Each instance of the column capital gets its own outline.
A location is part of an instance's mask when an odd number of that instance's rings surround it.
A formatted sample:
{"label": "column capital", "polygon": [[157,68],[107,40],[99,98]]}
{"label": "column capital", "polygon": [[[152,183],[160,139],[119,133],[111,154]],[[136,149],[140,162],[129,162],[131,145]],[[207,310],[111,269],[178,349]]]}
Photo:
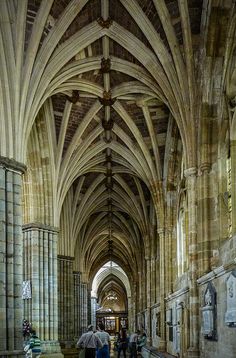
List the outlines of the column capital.
{"label": "column capital", "polygon": [[36,223],[30,223],[22,225],[22,230],[24,231],[37,230],[42,231],[51,232],[55,234],[58,234],[60,230],[59,229],[58,227],[54,227],[49,225],[47,225],[40,223],[34,222]]}
{"label": "column capital", "polygon": [[79,271],[73,271],[73,274],[76,275],[81,275],[81,272]]}
{"label": "column capital", "polygon": [[75,258],[73,257],[61,255],[58,255],[57,258],[62,261],[70,261],[70,262],[75,260]]}
{"label": "column capital", "polygon": [[159,228],[158,227],[157,232],[159,235],[163,235],[165,233],[166,229],[164,228]]}
{"label": "column capital", "polygon": [[6,169],[17,172],[21,174],[23,174],[25,173],[27,168],[26,165],[17,161],[16,160],[1,156],[0,157],[0,167],[6,168]]}
{"label": "column capital", "polygon": [[184,170],[184,175],[186,178],[196,176],[198,171],[197,172],[197,168],[195,167],[190,167],[192,168],[188,168]]}

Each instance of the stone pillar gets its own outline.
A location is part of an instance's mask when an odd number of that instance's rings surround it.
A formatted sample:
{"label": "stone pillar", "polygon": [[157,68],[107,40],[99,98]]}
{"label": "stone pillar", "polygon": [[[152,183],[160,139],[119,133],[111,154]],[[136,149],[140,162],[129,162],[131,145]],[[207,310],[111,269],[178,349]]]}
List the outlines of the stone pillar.
{"label": "stone pillar", "polygon": [[[231,139],[230,143],[231,163],[231,197],[232,209],[232,213],[236,213],[236,141],[235,139]],[[235,215],[232,215],[232,236],[235,236],[236,234],[236,219]]]}
{"label": "stone pillar", "polygon": [[97,302],[97,298],[95,297],[91,297],[91,323],[95,328],[96,326],[96,316]]}
{"label": "stone pillar", "polygon": [[137,288],[138,284],[134,281],[131,281],[131,290],[132,294],[131,297],[128,297],[128,324],[129,330],[134,332],[137,328],[136,315],[137,317],[137,297],[138,299]]}
{"label": "stone pillar", "polygon": [[91,291],[88,287],[88,284],[87,287],[87,320],[88,324],[91,324],[92,317],[91,312]]}
{"label": "stone pillar", "polygon": [[199,262],[199,275],[203,275],[210,271],[210,258],[211,254],[210,239],[210,235],[209,230],[211,213],[210,211],[212,207],[210,204],[209,189],[209,177],[210,165],[207,163],[205,163],[200,166],[201,175],[199,177],[199,184],[198,207],[198,214],[199,212],[198,221],[199,232],[198,239],[198,243],[199,247],[198,251],[199,257],[198,264]]}
{"label": "stone pillar", "polygon": [[73,343],[74,335],[74,306],[75,308],[74,299],[74,287],[73,266],[74,258],[72,257],[58,255],[58,310],[59,316],[58,335],[60,343],[64,344],[66,348],[70,348],[74,342]]}
{"label": "stone pillar", "polygon": [[78,339],[82,332],[81,325],[81,299],[80,295],[81,277],[81,273],[77,271],[75,271],[73,272],[74,278],[74,334],[76,338],[77,339]]}
{"label": "stone pillar", "polygon": [[151,283],[152,285],[151,278],[151,261],[150,257],[145,257],[146,265],[146,283],[147,281],[146,288],[146,316],[147,320],[146,324],[147,330],[147,336],[148,342],[151,346],[151,319],[150,315],[151,303]]}
{"label": "stone pillar", "polygon": [[32,290],[32,298],[24,301],[24,318],[30,321],[35,329],[41,340],[42,356],[51,357],[62,357],[60,346],[58,340],[58,282],[57,277],[58,273],[57,258],[57,250],[58,230],[53,227],[47,226],[41,224],[31,223],[23,226],[24,246],[24,280],[30,281]]}
{"label": "stone pillar", "polygon": [[197,223],[196,200],[197,196],[196,179],[197,172],[196,168],[190,168],[186,169],[184,173],[186,178],[187,193],[188,201],[188,217],[189,251],[189,310],[190,318],[189,316],[190,324],[189,330],[190,334],[190,345],[188,349],[188,357],[192,357],[196,358],[199,357],[199,325],[198,321],[199,315],[199,303],[197,283],[198,256],[197,251]]}
{"label": "stone pillar", "polygon": [[155,304],[156,302],[156,286],[157,282],[156,271],[156,257],[152,256],[151,259],[151,269],[150,267],[151,272],[150,274],[151,278],[150,279],[151,283],[150,287],[151,297],[151,306]]}
{"label": "stone pillar", "polygon": [[160,261],[160,333],[159,350],[164,351],[166,350],[166,338],[165,319],[165,294],[166,284],[165,279],[166,281],[165,274],[165,231],[164,229],[160,229],[158,230],[159,238]]}
{"label": "stone pillar", "polygon": [[4,356],[4,351],[10,353],[16,350],[22,349],[23,345],[22,329],[23,311],[22,289],[23,273],[23,258],[22,223],[21,201],[22,178],[22,174],[25,170],[24,165],[0,156],[0,278],[0,319],[1,323],[0,336],[0,356]]}
{"label": "stone pillar", "polygon": [[90,322],[88,322],[88,287],[87,283],[83,282],[81,282],[80,289],[80,297],[81,317],[80,315],[81,321],[81,333],[82,333],[86,332],[87,328],[87,327]]}

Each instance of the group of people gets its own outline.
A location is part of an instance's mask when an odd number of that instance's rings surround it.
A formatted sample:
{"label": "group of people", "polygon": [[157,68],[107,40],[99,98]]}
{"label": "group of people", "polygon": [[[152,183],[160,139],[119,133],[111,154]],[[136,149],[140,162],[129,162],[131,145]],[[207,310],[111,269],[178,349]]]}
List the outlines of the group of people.
{"label": "group of people", "polygon": [[98,358],[110,358],[111,340],[110,335],[106,332],[105,331],[105,327],[103,323],[99,323],[98,326],[98,331],[96,332],[93,331],[93,325],[89,325],[88,328],[87,332],[82,335],[77,343],[77,346],[83,349],[84,349],[84,358],[95,358],[96,355],[97,357]]}
{"label": "group of people", "polygon": [[117,338],[115,344],[115,350],[116,350],[118,354],[118,358],[120,358],[120,355],[122,351],[123,353],[124,358],[126,358],[126,355],[127,349],[130,354],[130,358],[137,358],[138,353],[141,353],[142,347],[146,345],[147,341],[147,337],[145,331],[141,334],[140,330],[135,331],[137,332],[131,333],[129,337],[127,334],[126,329],[122,328],[120,332],[117,334]]}
{"label": "group of people", "polygon": [[[81,351],[81,358],[110,358],[111,342],[111,338],[109,334],[105,331],[105,327],[103,323],[98,323],[98,331],[94,332],[94,327],[91,325],[88,326],[87,332],[82,335],[76,345],[84,350]],[[120,332],[116,334],[114,348],[115,352],[116,350],[119,358],[122,351],[125,358],[126,358],[127,349],[130,354],[130,358],[137,358],[137,356],[141,351],[142,347],[146,345],[147,340],[146,333],[142,333],[138,330],[128,336],[125,328],[122,328]]]}

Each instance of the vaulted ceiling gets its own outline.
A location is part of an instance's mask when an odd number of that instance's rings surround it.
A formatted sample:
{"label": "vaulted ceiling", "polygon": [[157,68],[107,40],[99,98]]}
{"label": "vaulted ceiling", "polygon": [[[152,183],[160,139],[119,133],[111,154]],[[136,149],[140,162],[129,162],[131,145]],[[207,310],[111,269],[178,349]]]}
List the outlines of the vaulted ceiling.
{"label": "vaulted ceiling", "polygon": [[[1,4],[3,17],[9,20],[8,32],[2,40],[9,43],[1,57],[9,58],[10,54],[15,58],[15,76],[9,76],[10,89],[16,82],[21,96],[19,103],[13,92],[9,94],[9,99],[21,109],[14,123],[14,113],[9,122],[28,146],[24,148],[19,140],[14,148],[6,135],[6,147],[11,152],[16,151],[19,161],[24,161],[26,151],[28,164],[35,165],[29,153],[36,153],[35,145],[36,130],[45,125],[50,144],[49,152],[53,163],[55,190],[54,204],[58,210],[50,224],[57,225],[55,217],[60,217],[61,238],[59,252],[64,255],[84,257],[79,266],[93,277],[97,269],[111,258],[130,273],[136,270],[140,255],[156,245],[153,232],[163,220],[164,203],[163,183],[169,159],[180,148],[178,142],[180,137],[189,165],[194,159],[195,122],[193,97],[195,92],[194,63],[194,53],[199,46],[202,0],[30,0],[11,1]],[[11,23],[15,25],[14,33]],[[23,47],[17,44],[24,43]]]}

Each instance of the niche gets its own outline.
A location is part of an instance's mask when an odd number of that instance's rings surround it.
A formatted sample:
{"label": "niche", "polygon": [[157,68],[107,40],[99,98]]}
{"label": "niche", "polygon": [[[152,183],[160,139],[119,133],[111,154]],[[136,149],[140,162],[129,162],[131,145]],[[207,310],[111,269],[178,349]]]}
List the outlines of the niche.
{"label": "niche", "polygon": [[228,278],[226,282],[226,287],[227,291],[226,292],[227,296],[226,299],[227,309],[225,315],[225,323],[230,327],[236,327],[236,270],[233,270]]}
{"label": "niche", "polygon": [[209,282],[205,291],[203,298],[203,307],[201,308],[202,314],[202,332],[205,338],[205,339],[212,340],[217,340],[216,321],[216,313],[217,315],[216,306],[216,291],[214,287],[211,282]]}

